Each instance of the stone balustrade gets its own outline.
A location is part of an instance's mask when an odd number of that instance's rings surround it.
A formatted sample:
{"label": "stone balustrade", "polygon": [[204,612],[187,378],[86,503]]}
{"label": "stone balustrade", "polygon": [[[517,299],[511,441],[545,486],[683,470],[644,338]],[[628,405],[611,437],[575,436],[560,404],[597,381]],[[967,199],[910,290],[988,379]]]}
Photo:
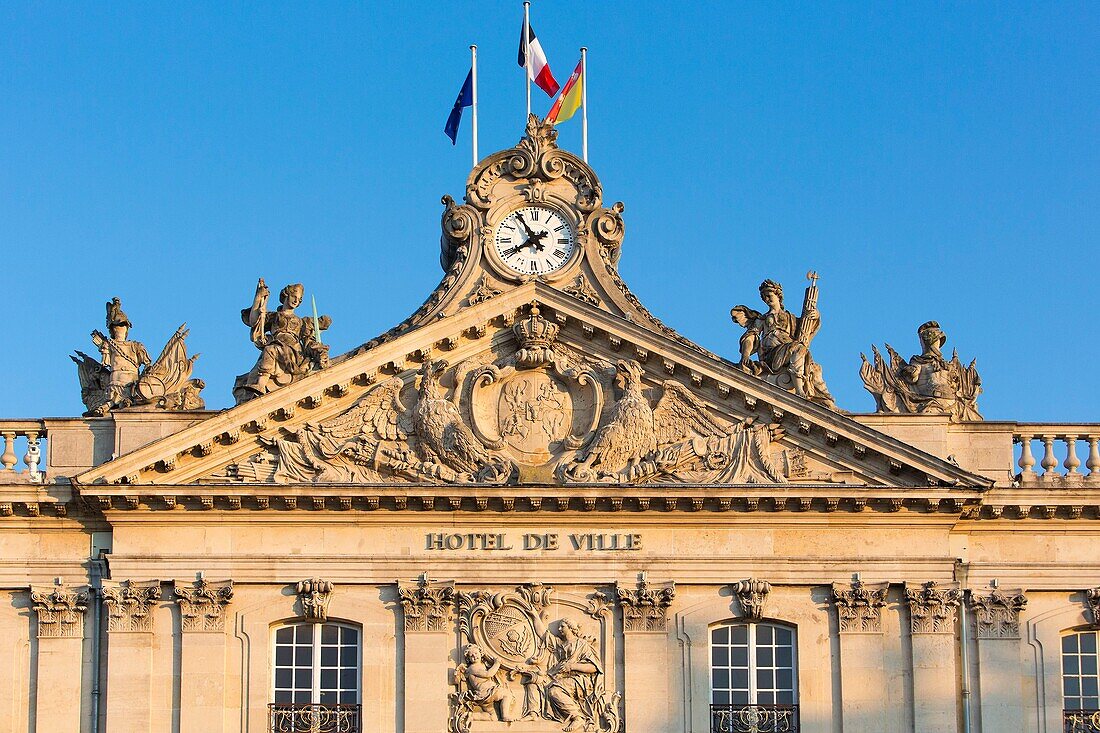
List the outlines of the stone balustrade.
{"label": "stone balustrade", "polygon": [[45,473],[42,469],[44,444],[48,432],[43,420],[0,420],[0,483],[21,482],[42,483],[45,478]]}
{"label": "stone balustrade", "polygon": [[1100,484],[1100,424],[1090,423],[1070,424],[1018,423],[1013,433],[1013,441],[1016,446],[1016,464],[1020,470],[1017,478],[1021,485],[1033,485],[1070,486],[1080,484]]}

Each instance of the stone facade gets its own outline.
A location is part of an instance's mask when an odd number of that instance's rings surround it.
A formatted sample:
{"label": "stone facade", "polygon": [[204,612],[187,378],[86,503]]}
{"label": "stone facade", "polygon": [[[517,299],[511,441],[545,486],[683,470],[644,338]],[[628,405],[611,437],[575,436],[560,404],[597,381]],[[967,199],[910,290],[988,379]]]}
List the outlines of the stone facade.
{"label": "stone facade", "polygon": [[288,285],[271,313],[263,281],[243,317],[261,354],[237,383],[237,406],[221,413],[134,401],[144,371],[90,396],[94,417],[0,421],[0,710],[0,731],[401,731],[412,733],[585,731],[653,733],[760,730],[948,733],[970,720],[973,730],[1048,732],[1063,724],[1063,639],[1090,633],[1100,619],[1100,562],[1094,539],[1100,508],[1100,427],[978,421],[978,373],[940,355],[943,333],[932,320],[920,329],[925,352],[909,361],[867,363],[863,374],[882,411],[850,415],[834,405],[809,342],[826,337],[813,273],[798,316],[784,307],[782,286],[766,279],[759,292],[768,312],[736,306],[741,350],[720,357],[686,340],[645,309],[617,273],[625,232],[622,204],[604,206],[600,181],[583,161],[556,146],[554,129],[532,118],[520,144],[482,160],[468,178],[464,204],[444,198],[440,284],[416,313],[386,333],[330,360],[320,334],[332,319],[298,316],[302,286]]}

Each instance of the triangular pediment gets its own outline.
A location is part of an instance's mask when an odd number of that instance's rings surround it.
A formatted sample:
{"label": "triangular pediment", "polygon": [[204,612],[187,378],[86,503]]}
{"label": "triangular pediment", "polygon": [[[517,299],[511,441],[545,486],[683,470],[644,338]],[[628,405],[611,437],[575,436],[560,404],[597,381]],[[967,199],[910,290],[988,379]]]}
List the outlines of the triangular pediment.
{"label": "triangular pediment", "polygon": [[731,363],[542,282],[528,282],[342,360],[299,381],[96,467],[73,480],[85,492],[97,486],[133,487],[148,496],[155,486],[203,486],[195,493],[212,494],[279,485],[339,486],[342,494],[355,494],[355,486],[403,485],[538,486],[704,486],[986,487],[992,482],[748,374]]}

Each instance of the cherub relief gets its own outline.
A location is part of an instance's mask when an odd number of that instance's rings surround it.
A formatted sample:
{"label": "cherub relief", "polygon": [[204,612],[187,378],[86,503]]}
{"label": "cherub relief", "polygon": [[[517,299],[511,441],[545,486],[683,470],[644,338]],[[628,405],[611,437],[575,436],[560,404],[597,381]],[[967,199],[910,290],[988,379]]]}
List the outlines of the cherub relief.
{"label": "cherub relief", "polygon": [[328,346],[320,341],[320,332],[328,329],[332,319],[328,316],[302,318],[294,312],[303,302],[304,288],[300,283],[288,285],[280,291],[280,306],[273,312],[267,310],[269,290],[261,277],[257,285],[253,304],[241,312],[243,322],[249,327],[251,340],[261,352],[250,372],[237,377],[233,391],[237,405],[291,383],[312,371],[325,368],[328,364]]}
{"label": "cherub relief", "polygon": [[515,696],[501,680],[501,660],[487,656],[480,646],[471,643],[466,645],[462,651],[464,662],[457,670],[460,681],[459,703],[470,707],[488,711],[496,714],[502,722],[511,722],[516,720],[514,708],[516,704]]}

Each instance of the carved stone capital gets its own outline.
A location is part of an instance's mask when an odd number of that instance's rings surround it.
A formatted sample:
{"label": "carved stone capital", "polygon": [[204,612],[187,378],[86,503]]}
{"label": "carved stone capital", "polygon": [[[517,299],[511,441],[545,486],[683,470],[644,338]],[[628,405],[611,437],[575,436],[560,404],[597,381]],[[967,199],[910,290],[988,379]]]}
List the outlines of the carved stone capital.
{"label": "carved stone capital", "polygon": [[325,622],[328,617],[328,607],[334,587],[332,582],[316,578],[299,581],[296,586],[296,592],[301,608],[301,615],[306,619]]}
{"label": "carved stone capital", "polygon": [[881,609],[885,606],[889,583],[866,584],[858,579],[849,586],[834,583],[832,587],[832,599],[837,609],[839,621],[839,629],[841,633],[882,633]]}
{"label": "carved stone capital", "polygon": [[203,578],[194,583],[174,582],[175,601],[180,607],[183,632],[223,632],[226,608],[233,596],[233,584],[231,580],[211,583]]}
{"label": "carved stone capital", "polygon": [[986,594],[971,594],[968,601],[969,608],[973,612],[976,639],[1019,639],[1019,613],[1028,603],[1022,589],[1006,590],[995,588]]}
{"label": "carved stone capital", "polygon": [[952,633],[954,627],[956,612],[961,596],[958,583],[952,583],[941,587],[933,580],[921,585],[905,584],[905,596],[910,611],[911,633]]}
{"label": "carved stone capital", "polygon": [[88,606],[89,594],[86,590],[82,591],[65,587],[61,582],[53,586],[31,586],[31,601],[37,616],[37,638],[83,638],[84,626],[84,615]]}
{"label": "carved stone capital", "polygon": [[454,581],[433,581],[428,578],[427,573],[422,573],[414,585],[406,585],[397,580],[399,597],[404,617],[404,628],[406,632],[448,631],[452,625],[456,596]]}
{"label": "carved stone capital", "polygon": [[1100,587],[1095,588],[1087,589],[1085,592],[1086,603],[1092,615],[1092,625],[1100,629]]}
{"label": "carved stone capital", "polygon": [[732,588],[739,601],[744,618],[751,619],[761,619],[764,615],[764,610],[771,587],[769,582],[751,578],[734,584]]}
{"label": "carved stone capital", "polygon": [[635,588],[627,588],[616,583],[616,593],[619,604],[623,610],[624,628],[625,632],[644,631],[664,632],[667,628],[667,611],[675,597],[675,584],[671,581],[651,586],[644,574]]}
{"label": "carved stone capital", "polygon": [[132,581],[104,581],[102,592],[104,601],[108,609],[108,632],[141,632],[148,633],[152,631],[152,611],[161,596],[160,580],[138,582]]}

